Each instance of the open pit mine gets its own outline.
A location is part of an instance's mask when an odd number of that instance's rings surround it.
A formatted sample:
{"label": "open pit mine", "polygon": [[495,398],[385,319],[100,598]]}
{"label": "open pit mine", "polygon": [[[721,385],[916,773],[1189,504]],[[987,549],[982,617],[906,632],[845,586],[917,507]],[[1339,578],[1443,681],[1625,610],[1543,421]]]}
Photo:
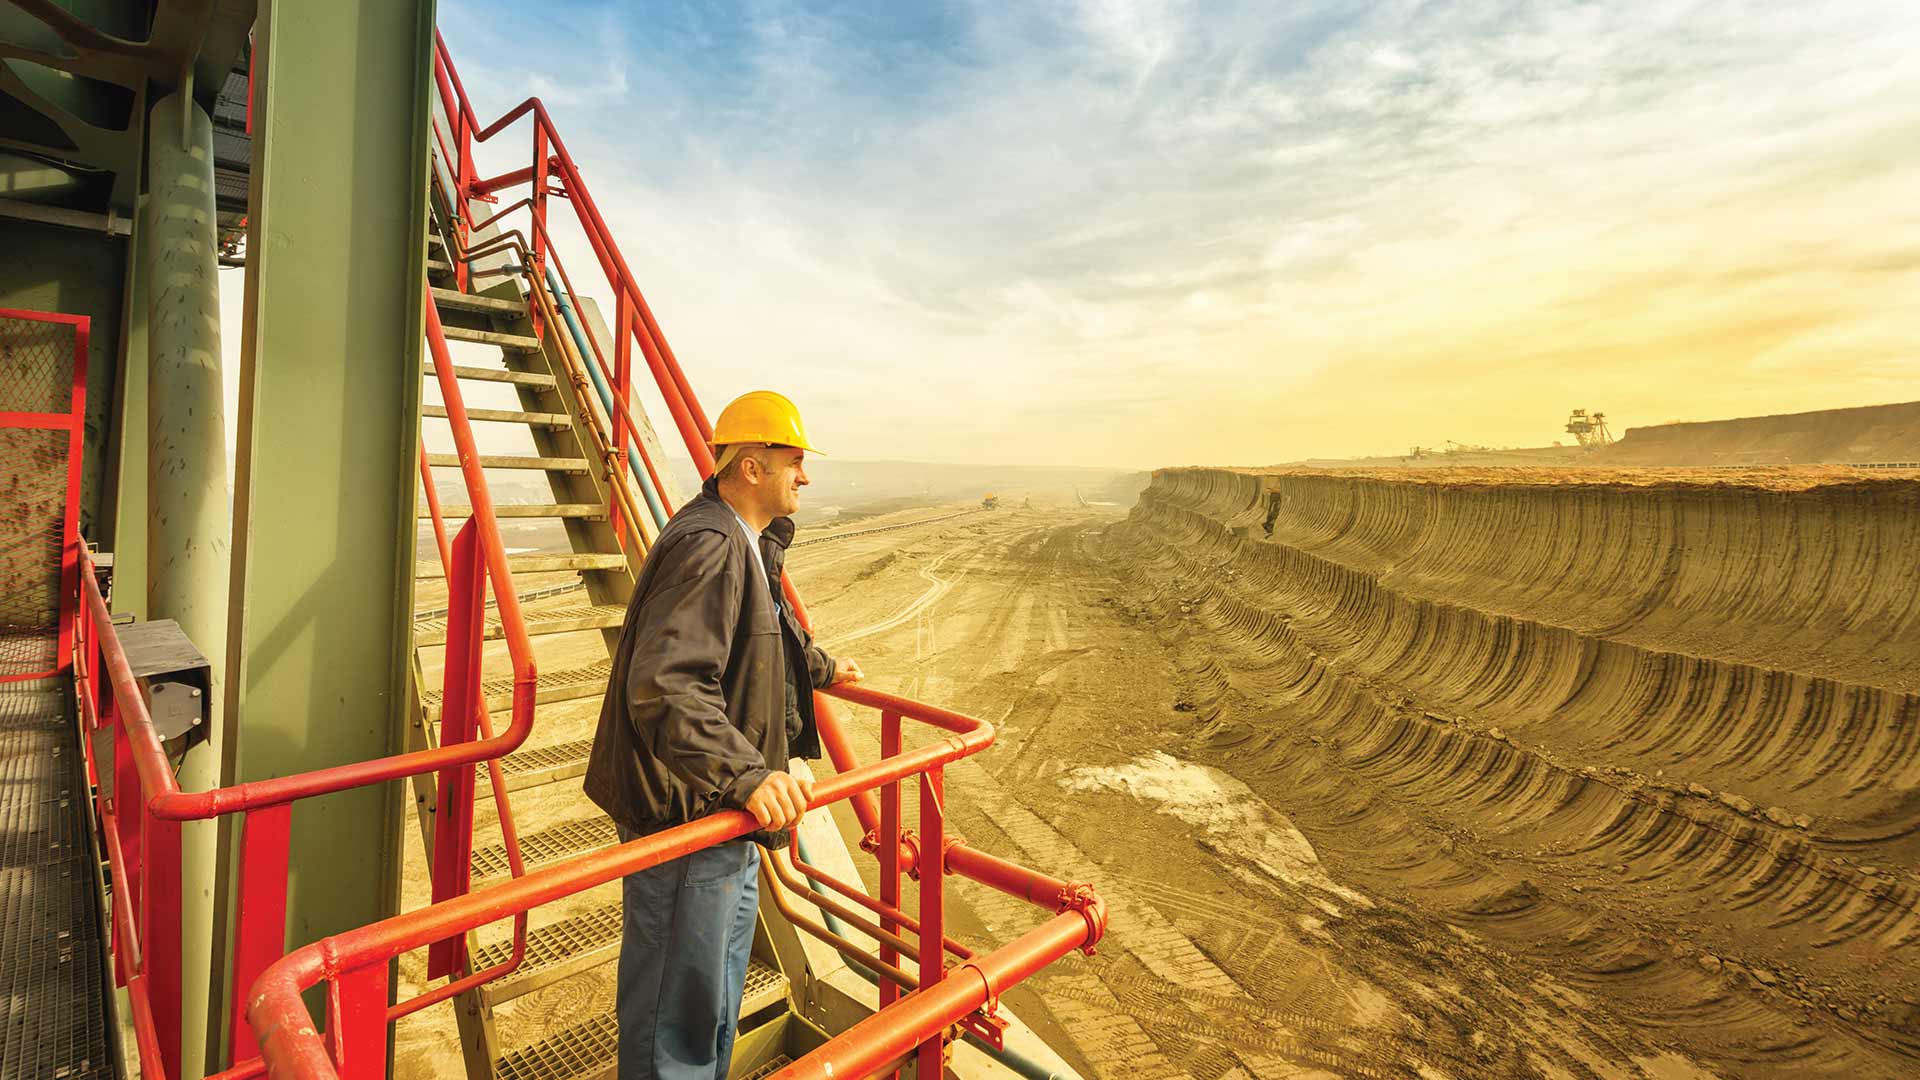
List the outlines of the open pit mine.
{"label": "open pit mine", "polygon": [[[1259,869],[1295,963],[1328,962],[1320,982],[1347,994],[1340,1036],[1295,1030],[1289,1061],[1350,1075],[1675,1076],[1920,1076],[1920,881],[1915,872],[1920,843],[1920,482],[1847,470],[1453,470],[1345,472],[1183,469],[1158,472],[1127,518],[1086,541],[1094,562],[1114,569],[1127,605],[1169,659],[1183,721],[1154,752],[1228,773],[1300,838],[1292,869],[1278,856]],[[1387,1000],[1361,1008],[1360,982]]]}

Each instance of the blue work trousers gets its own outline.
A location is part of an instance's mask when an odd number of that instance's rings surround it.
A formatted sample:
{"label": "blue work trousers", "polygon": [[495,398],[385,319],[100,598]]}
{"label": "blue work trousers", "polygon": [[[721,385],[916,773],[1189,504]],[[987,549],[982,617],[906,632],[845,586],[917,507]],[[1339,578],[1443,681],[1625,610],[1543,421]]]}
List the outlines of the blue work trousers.
{"label": "blue work trousers", "polygon": [[[623,887],[623,937],[617,972],[618,1080],[727,1080],[756,919],[760,852],[752,842],[737,839],[625,877]],[[622,829],[622,841],[633,838]]]}

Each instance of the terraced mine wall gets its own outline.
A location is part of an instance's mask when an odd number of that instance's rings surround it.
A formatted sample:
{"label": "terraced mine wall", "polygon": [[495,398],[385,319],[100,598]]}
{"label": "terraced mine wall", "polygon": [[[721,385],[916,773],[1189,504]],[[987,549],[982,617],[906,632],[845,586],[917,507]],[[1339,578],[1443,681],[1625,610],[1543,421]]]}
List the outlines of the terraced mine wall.
{"label": "terraced mine wall", "polygon": [[1633,466],[1706,466],[1920,462],[1920,402],[1702,422],[1669,424],[1632,428],[1616,443],[1595,456],[1594,464]]}
{"label": "terraced mine wall", "polygon": [[1920,1076],[1920,531],[1920,480],[1908,474],[1861,480],[1850,472],[1701,474],[1708,479],[1634,471],[1245,472],[1196,469],[1159,471],[1127,520],[1109,532],[1106,555],[1132,579],[1151,581],[1148,617],[1176,662],[1194,721],[1188,753],[1233,771],[1305,833],[1344,882],[1490,942],[1597,1013],[1728,1076]]}

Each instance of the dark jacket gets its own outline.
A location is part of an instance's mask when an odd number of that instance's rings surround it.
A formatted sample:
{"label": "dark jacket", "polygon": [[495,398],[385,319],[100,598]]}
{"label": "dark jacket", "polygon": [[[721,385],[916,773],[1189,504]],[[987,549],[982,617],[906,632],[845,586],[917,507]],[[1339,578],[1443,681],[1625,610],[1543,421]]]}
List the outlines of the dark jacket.
{"label": "dark jacket", "polygon": [[[588,797],[630,833],[647,834],[701,817],[716,808],[740,809],[770,770],[786,770],[790,757],[818,757],[812,689],[830,685],[835,664],[777,598],[781,571],[794,528],[791,518],[775,518],[761,535],[760,546],[767,573],[762,578],[739,520],[709,479],[698,496],[680,508],[662,531],[643,566],[625,617],[583,786]],[[784,835],[753,834],[762,843],[785,843]]]}

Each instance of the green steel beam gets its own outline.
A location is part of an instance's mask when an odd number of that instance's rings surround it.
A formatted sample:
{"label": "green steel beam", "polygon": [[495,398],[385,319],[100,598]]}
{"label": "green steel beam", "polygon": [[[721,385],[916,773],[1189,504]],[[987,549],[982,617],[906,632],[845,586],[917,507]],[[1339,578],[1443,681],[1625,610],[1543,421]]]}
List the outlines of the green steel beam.
{"label": "green steel beam", "polygon": [[[244,781],[374,758],[400,750],[410,694],[409,644],[427,220],[427,134],[434,0],[263,1],[255,37],[254,151],[242,352],[226,707],[238,729],[237,779]],[[294,811],[288,925],[290,947],[376,920],[397,908],[400,784],[301,802]]]}

